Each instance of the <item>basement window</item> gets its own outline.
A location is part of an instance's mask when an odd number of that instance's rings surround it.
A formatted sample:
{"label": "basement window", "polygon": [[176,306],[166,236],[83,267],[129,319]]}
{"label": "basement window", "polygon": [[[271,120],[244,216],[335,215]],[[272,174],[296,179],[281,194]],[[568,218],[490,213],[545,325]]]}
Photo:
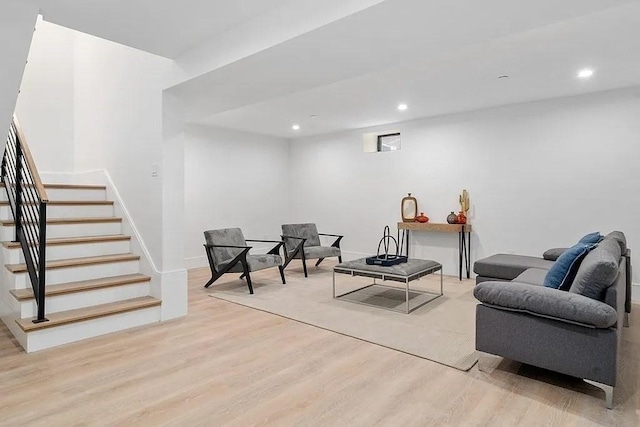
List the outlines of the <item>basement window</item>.
{"label": "basement window", "polygon": [[401,135],[399,131],[388,131],[380,133],[369,133],[363,135],[363,153],[384,152],[397,151],[401,149]]}
{"label": "basement window", "polygon": [[377,140],[377,152],[395,151],[399,150],[401,146],[401,133],[391,133],[393,134],[378,135]]}

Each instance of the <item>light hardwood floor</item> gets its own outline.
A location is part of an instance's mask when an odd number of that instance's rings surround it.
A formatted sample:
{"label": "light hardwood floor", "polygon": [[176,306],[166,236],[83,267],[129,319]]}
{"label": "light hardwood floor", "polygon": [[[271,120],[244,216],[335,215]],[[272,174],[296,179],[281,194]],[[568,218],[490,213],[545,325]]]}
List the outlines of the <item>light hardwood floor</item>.
{"label": "light hardwood floor", "polygon": [[[401,426],[458,425],[639,426],[640,306],[636,306],[631,328],[626,329],[622,352],[621,383],[616,392],[613,410],[605,410],[602,392],[578,380],[493,357],[488,360],[489,373],[479,372],[476,367],[466,372],[259,311],[211,298],[202,286],[208,278],[208,268],[189,271],[189,315],[184,319],[143,327],[29,355],[25,354],[3,325],[0,329],[0,426],[139,425],[234,425]],[[318,269],[311,267],[309,281],[330,281],[330,262]],[[277,270],[253,275],[257,295],[260,291],[260,282],[279,281]],[[305,280],[295,264],[287,272],[288,282]],[[461,282],[448,277],[444,286],[472,286],[472,281]],[[245,286],[233,274],[224,279]]]}

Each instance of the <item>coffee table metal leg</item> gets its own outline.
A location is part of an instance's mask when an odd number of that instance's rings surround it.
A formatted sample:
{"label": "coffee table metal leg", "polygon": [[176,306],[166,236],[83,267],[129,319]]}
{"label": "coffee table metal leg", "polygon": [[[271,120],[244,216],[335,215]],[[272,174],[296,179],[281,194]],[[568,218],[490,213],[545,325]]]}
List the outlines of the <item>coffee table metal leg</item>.
{"label": "coffee table metal leg", "polygon": [[406,281],[405,279],[406,287],[406,313],[408,314],[410,313],[409,306],[409,283],[408,278]]}
{"label": "coffee table metal leg", "polygon": [[333,297],[335,300],[336,295],[335,280],[335,270],[333,273]]}
{"label": "coffee table metal leg", "polygon": [[441,295],[443,295],[443,271],[441,267],[440,272],[440,279],[441,291]]}

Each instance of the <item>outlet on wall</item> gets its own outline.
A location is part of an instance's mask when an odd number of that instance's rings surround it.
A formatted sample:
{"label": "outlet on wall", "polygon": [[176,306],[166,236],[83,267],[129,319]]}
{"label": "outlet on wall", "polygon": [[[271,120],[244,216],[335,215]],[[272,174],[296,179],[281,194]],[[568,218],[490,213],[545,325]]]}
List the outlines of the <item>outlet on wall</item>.
{"label": "outlet on wall", "polygon": [[151,176],[154,177],[158,177],[159,175],[159,164],[154,163],[154,164],[151,165]]}

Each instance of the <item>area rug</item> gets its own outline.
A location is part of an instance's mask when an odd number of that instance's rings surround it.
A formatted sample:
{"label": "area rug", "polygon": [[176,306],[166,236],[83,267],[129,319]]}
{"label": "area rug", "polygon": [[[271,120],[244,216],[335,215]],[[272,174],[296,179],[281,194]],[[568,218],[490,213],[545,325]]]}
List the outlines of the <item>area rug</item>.
{"label": "area rug", "polygon": [[[445,279],[444,295],[417,309],[409,315],[332,298],[332,272],[328,267],[310,272],[308,279],[289,273],[286,286],[279,282],[277,274],[259,272],[252,274],[255,294],[250,295],[244,282],[236,279],[212,286],[210,296],[244,306],[263,311],[352,337],[413,355],[464,371],[469,370],[479,360],[475,347],[475,300],[472,294],[472,286],[449,277]],[[338,295],[371,283],[371,279],[336,274]],[[411,283],[411,288],[434,292],[439,291],[439,275],[432,275]],[[384,305],[382,295],[379,302]]]}

